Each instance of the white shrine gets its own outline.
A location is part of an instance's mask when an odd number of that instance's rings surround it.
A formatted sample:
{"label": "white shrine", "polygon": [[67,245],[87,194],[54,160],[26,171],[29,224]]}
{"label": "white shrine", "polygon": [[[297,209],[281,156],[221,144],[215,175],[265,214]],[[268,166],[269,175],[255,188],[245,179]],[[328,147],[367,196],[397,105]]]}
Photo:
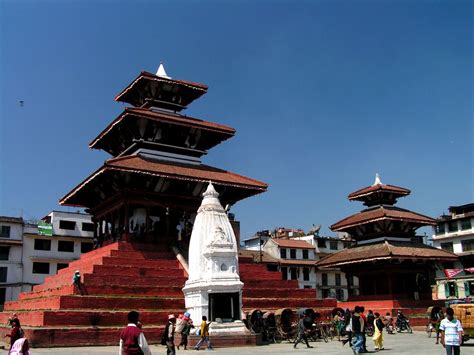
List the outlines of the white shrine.
{"label": "white shrine", "polygon": [[211,182],[209,183],[194,223],[189,246],[188,279],[183,289],[185,297],[185,305],[196,325],[200,323],[202,316],[206,316],[208,320],[213,322],[210,328],[210,333],[246,332],[246,328],[241,321],[242,297],[243,284],[239,279],[238,248],[234,232],[227,215],[218,198],[219,194],[215,190]]}

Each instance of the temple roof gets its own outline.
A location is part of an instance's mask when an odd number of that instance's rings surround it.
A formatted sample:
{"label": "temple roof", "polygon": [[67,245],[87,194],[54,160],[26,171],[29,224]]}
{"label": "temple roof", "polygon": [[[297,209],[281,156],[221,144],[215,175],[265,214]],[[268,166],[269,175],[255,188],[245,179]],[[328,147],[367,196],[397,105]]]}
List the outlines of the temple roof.
{"label": "temple roof", "polygon": [[421,226],[426,225],[436,225],[436,220],[429,217],[411,211],[396,207],[390,206],[378,206],[380,207],[367,209],[343,219],[340,221],[330,226],[330,229],[334,231],[344,231],[352,227],[363,224],[372,223],[381,220],[392,220],[404,222],[409,222],[409,223]]}
{"label": "temple roof", "polygon": [[[205,165],[200,165],[161,161],[146,158],[138,154],[110,159],[105,162],[104,165],[92,174],[59,201],[63,205],[67,205],[89,207],[86,203],[87,196],[80,196],[82,192],[89,191],[89,196],[94,194],[96,185],[106,185],[108,189],[115,188],[115,192],[119,192],[125,188],[119,184],[118,180],[111,176],[110,173],[117,172],[148,177],[158,177],[175,181],[208,183],[211,180],[215,185],[227,187],[232,191],[227,194],[233,195],[225,201],[235,202],[238,200],[266,191],[268,185],[262,182],[224,170]],[[109,173],[105,180],[101,181],[101,177]],[[145,190],[145,186],[140,185],[141,189]],[[197,195],[197,199],[200,203],[201,198]],[[114,183],[118,184],[118,187],[114,187]],[[185,194],[186,191],[179,191]]]}
{"label": "temple roof", "polygon": [[[155,141],[169,144],[181,140],[183,142],[174,143],[183,145],[187,136],[185,128],[191,131],[200,130],[204,133],[202,133],[196,148],[197,149],[207,150],[227,139],[231,137],[235,134],[235,129],[224,125],[195,118],[164,111],[153,111],[149,109],[137,108],[125,108],[125,110],[100,133],[89,145],[90,148],[97,149],[103,149],[113,155],[118,155],[122,150],[130,145],[133,139],[143,139],[146,141]],[[175,127],[174,131],[164,135],[157,140],[155,139],[156,131],[156,127]]]}
{"label": "temple roof", "polygon": [[399,259],[397,260],[411,259],[437,261],[453,261],[457,259],[456,255],[445,250],[439,249],[423,244],[418,244],[390,241],[386,241],[381,243],[352,247],[327,256],[315,263],[317,267],[339,267],[344,265],[365,263],[381,260]]}
{"label": "temple roof", "polygon": [[348,200],[361,200],[368,195],[372,194],[376,192],[382,192],[391,193],[400,196],[404,196],[409,195],[411,191],[405,188],[393,185],[383,184],[375,184],[377,185],[372,185],[361,189],[354,192],[348,195]]}
{"label": "temple roof", "polygon": [[138,107],[145,105],[146,107],[155,106],[176,111],[180,111],[192,102],[207,92],[208,87],[206,85],[189,81],[172,79],[164,76],[160,76],[144,71],[142,71],[134,81],[130,84],[120,93],[115,98],[116,101],[125,102]]}
{"label": "temple roof", "polygon": [[288,248],[311,249],[315,249],[315,247],[309,243],[305,241],[301,240],[280,239],[276,238],[273,238],[268,240],[270,241],[270,240],[277,244],[279,247]]}

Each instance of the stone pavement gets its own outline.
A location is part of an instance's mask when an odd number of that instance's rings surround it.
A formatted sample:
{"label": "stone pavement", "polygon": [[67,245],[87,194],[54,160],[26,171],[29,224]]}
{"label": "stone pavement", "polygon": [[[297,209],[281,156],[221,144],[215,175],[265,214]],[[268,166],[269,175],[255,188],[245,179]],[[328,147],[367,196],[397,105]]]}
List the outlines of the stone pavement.
{"label": "stone pavement", "polygon": [[[297,354],[352,355],[352,351],[347,345],[343,347],[340,342],[334,340],[327,343],[321,342],[317,342],[311,343],[314,349],[308,349],[300,343],[298,349],[294,350],[292,344],[286,343],[267,345],[256,347],[249,347],[217,349],[213,351],[201,350],[201,352],[217,355],[267,354],[278,355]],[[384,334],[385,340],[385,349],[379,353],[382,355],[444,355],[445,351],[441,345],[435,345],[435,339],[427,337],[426,333],[417,331],[412,334],[403,333],[392,335]],[[80,347],[78,348],[44,348],[32,349],[30,353],[33,355],[38,354],[51,354],[91,355],[95,354],[102,355],[118,355],[118,347]],[[474,340],[470,340],[466,345],[461,348],[461,355],[474,355]],[[160,354],[166,354],[166,348],[162,346],[152,345],[151,350],[153,355]],[[192,354],[197,352],[194,350],[179,350],[176,354]],[[374,355],[372,340],[368,338],[368,349]]]}

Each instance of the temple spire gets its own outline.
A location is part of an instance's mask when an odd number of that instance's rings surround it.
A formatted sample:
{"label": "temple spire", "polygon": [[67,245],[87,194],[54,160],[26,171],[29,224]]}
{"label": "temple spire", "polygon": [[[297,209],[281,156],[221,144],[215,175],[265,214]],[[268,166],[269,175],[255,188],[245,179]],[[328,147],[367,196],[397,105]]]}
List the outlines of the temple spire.
{"label": "temple spire", "polygon": [[378,173],[376,173],[375,180],[373,186],[379,185],[383,185],[383,183],[381,181],[380,177]]}
{"label": "temple spire", "polygon": [[171,79],[171,77],[167,75],[167,74],[163,65],[163,63],[160,63],[159,67],[156,73],[157,76],[162,77],[167,79]]}

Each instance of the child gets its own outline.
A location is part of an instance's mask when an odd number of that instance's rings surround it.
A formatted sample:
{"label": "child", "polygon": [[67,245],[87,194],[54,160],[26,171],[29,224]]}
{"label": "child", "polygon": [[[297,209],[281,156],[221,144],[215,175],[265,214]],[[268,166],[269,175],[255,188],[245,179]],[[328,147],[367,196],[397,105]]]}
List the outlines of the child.
{"label": "child", "polygon": [[212,346],[210,341],[209,338],[209,327],[210,323],[207,323],[207,318],[206,316],[202,316],[202,322],[200,328],[200,334],[201,338],[194,348],[195,350],[199,350],[201,345],[205,342],[206,342],[208,350],[212,350]]}

